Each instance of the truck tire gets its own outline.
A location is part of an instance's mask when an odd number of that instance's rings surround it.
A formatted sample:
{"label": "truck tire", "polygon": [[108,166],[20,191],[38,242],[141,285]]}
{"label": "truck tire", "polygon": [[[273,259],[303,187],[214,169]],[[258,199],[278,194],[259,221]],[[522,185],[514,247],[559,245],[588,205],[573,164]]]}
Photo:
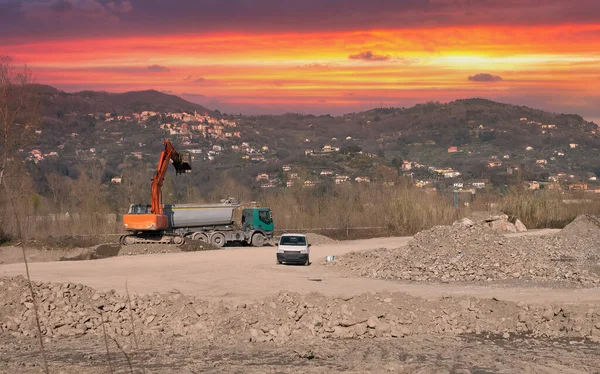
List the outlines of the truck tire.
{"label": "truck tire", "polygon": [[178,245],[178,246],[184,244],[185,240],[184,237],[180,236],[174,236],[172,239],[173,244]]}
{"label": "truck tire", "polygon": [[206,234],[199,232],[197,232],[192,235],[192,240],[197,240],[206,243],[208,243],[208,238]]}
{"label": "truck tire", "polygon": [[221,233],[214,233],[211,237],[210,239],[213,246],[220,248],[224,246],[226,242],[225,236]]}
{"label": "truck tire", "polygon": [[305,260],[304,266],[309,266],[310,265],[310,261],[308,257],[307,256],[306,262]]}
{"label": "truck tire", "polygon": [[265,236],[263,234],[257,233],[252,236],[251,242],[254,247],[261,247],[265,244],[266,240]]}

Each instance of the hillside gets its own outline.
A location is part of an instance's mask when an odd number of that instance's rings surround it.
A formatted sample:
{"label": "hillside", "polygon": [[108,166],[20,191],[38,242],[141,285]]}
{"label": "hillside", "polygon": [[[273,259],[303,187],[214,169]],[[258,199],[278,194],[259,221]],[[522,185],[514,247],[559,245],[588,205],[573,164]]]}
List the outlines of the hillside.
{"label": "hillside", "polygon": [[148,110],[164,112],[178,112],[185,111],[214,114],[214,112],[200,105],[189,102],[177,96],[164,93],[155,90],[133,91],[122,93],[112,93],[101,91],[84,91],[73,93],[67,93],[50,86],[36,85],[35,91],[40,95],[42,114],[49,116],[56,116],[57,114],[76,113],[80,114],[91,113],[130,113]]}
{"label": "hillside", "polygon": [[[510,183],[506,175],[517,169],[521,178],[545,182],[573,174],[567,182],[585,181],[600,173],[600,136],[597,126],[574,114],[556,114],[521,106],[509,105],[482,99],[468,99],[445,103],[426,103],[407,108],[381,108],[336,117],[292,114],[255,116],[223,115],[177,97],[155,91],[142,91],[119,94],[88,91],[68,94],[46,86],[39,86],[45,115],[39,140],[24,155],[38,164],[38,178],[43,181],[46,172],[56,172],[65,174],[81,163],[100,161],[106,179],[142,165],[152,171],[164,138],[171,138],[179,149],[192,151],[201,171],[192,177],[196,184],[217,183],[213,176],[224,170],[231,170],[237,179],[253,185],[281,186],[289,182],[287,174],[281,172],[282,164],[293,165],[295,170],[302,170],[302,179],[333,180],[334,175],[376,179],[381,165],[398,169],[399,173],[447,187],[455,178],[446,179],[434,170],[452,169],[463,180],[486,178],[499,185]],[[256,181],[259,173],[268,173],[269,180]],[[30,154],[35,148],[42,157]]]}

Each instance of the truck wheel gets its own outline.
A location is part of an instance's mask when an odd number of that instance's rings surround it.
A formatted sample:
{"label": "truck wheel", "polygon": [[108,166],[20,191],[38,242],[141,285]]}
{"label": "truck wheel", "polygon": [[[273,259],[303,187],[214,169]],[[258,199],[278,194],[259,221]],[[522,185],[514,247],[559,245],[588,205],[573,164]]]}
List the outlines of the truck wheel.
{"label": "truck wheel", "polygon": [[211,236],[211,244],[215,246],[216,247],[220,248],[224,246],[226,242],[225,236],[221,233],[216,233]]}
{"label": "truck wheel", "polygon": [[304,266],[309,266],[310,265],[310,261],[308,257],[307,256],[306,262],[305,260]]}
{"label": "truck wheel", "polygon": [[251,241],[252,241],[252,245],[256,247],[262,247],[265,243],[266,239],[265,236],[259,233],[255,234],[254,234]]}
{"label": "truck wheel", "polygon": [[172,239],[173,243],[176,245],[182,245],[185,241],[183,237],[181,236],[174,236]]}
{"label": "truck wheel", "polygon": [[197,232],[192,235],[192,240],[197,240],[206,243],[208,242],[208,238],[206,234],[198,232]]}

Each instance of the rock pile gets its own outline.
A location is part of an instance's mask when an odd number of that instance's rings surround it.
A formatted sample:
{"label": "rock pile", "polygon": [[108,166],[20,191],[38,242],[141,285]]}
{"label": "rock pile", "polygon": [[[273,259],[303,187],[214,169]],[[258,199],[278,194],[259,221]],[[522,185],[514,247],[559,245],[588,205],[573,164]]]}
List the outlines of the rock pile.
{"label": "rock pile", "polygon": [[[82,285],[70,283],[61,284],[36,282],[34,286],[43,334],[46,340],[88,334],[103,335],[103,325],[110,338],[125,340],[133,333],[144,338],[181,337],[212,342],[259,342],[274,341],[280,344],[291,340],[330,339],[359,339],[385,337],[397,338],[419,334],[450,335],[491,333],[507,336],[519,334],[537,337],[561,337],[582,338],[600,341],[600,311],[581,305],[568,306],[554,305],[542,306],[500,301],[492,299],[456,298],[449,297],[430,301],[399,293],[367,294],[351,298],[334,298],[316,294],[302,295],[282,292],[277,296],[257,303],[209,302],[186,296],[176,291],[168,293],[132,297],[129,304],[127,298],[114,292],[100,292]],[[37,335],[33,306],[24,278],[0,278],[0,334],[9,334],[19,338],[25,336],[32,337]]]}
{"label": "rock pile", "polygon": [[556,235],[536,236],[527,236],[508,238],[492,228],[482,225],[472,224],[470,220],[460,220],[449,226],[437,226],[416,234],[406,247],[395,249],[381,249],[369,252],[350,253],[326,265],[339,267],[352,274],[365,277],[417,281],[452,282],[483,282],[517,280],[541,282],[557,282],[580,286],[600,285],[600,272],[592,261],[600,256],[600,226],[586,237],[572,234],[578,227],[589,226],[589,221],[580,218],[573,226]]}
{"label": "rock pile", "polygon": [[454,224],[463,225],[473,225],[486,226],[498,231],[505,232],[523,232],[528,231],[526,227],[517,217],[510,217],[504,213],[500,212],[495,212],[477,211],[471,213],[470,217],[455,222]]}

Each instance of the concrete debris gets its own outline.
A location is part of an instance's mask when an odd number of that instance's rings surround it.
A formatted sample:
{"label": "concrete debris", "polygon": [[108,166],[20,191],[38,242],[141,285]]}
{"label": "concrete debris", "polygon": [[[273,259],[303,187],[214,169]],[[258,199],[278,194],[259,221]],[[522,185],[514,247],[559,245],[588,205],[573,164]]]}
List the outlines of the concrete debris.
{"label": "concrete debris", "polygon": [[523,223],[516,217],[510,217],[504,213],[500,212],[496,212],[476,211],[477,212],[472,212],[470,218],[463,218],[472,222],[472,225],[486,226],[498,231],[505,232],[524,232],[528,230]]}
{"label": "concrete debris", "polygon": [[[110,338],[123,339],[134,333],[143,338],[168,338],[177,337],[214,343],[269,342],[284,343],[290,341],[317,339],[356,339],[399,338],[412,335],[443,335],[448,336],[489,333],[507,336],[518,334],[535,337],[560,337],[596,339],[600,336],[600,312],[583,305],[554,305],[550,307],[520,303],[461,297],[446,297],[435,300],[427,300],[400,293],[363,294],[346,301],[339,298],[313,294],[305,295],[283,292],[276,296],[254,304],[243,304],[222,301],[210,302],[176,293],[144,295],[132,295],[130,312],[126,297],[113,291],[101,292],[83,285],[33,282],[39,313],[42,333],[47,340],[89,334],[101,336],[104,326]],[[34,337],[38,334],[26,279],[22,277],[0,278],[0,334],[8,334],[15,337]]]}

